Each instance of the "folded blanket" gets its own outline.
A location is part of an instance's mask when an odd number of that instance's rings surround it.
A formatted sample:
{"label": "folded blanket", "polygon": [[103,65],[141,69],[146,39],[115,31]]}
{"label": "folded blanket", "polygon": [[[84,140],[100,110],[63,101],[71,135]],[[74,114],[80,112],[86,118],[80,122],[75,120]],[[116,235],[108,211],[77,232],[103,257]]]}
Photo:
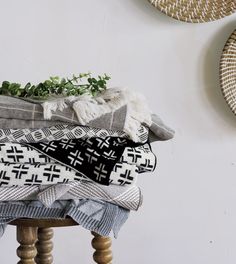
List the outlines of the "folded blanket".
{"label": "folded blanket", "polygon": [[[22,144],[16,143],[0,143],[0,163],[13,163],[28,164],[32,164],[59,163],[45,155],[33,148],[28,145],[27,146]],[[123,153],[119,160],[119,165],[116,166],[117,170],[121,163],[127,163],[132,165],[136,165],[138,169],[138,172],[149,172],[154,171],[156,164],[156,158],[155,154],[151,150],[150,144],[146,144],[135,147],[129,147],[125,148]],[[63,142],[65,141],[60,141]]]}
{"label": "folded blanket", "polygon": [[45,206],[51,206],[55,200],[60,200],[87,199],[100,200],[113,203],[127,209],[132,210],[138,210],[142,203],[142,195],[140,189],[136,186],[115,186],[117,185],[104,186],[94,183],[81,181],[83,182],[70,182],[66,184],[62,184],[34,186],[24,186],[0,187],[0,201],[9,201],[32,200],[38,200],[42,202]]}
{"label": "folded blanket", "polygon": [[[71,139],[85,139],[95,137],[99,137],[104,138],[109,136],[112,137],[117,137],[128,138],[127,134],[121,131],[116,131],[104,129],[100,129],[83,126],[77,126],[71,125],[65,124],[67,125],[58,125],[50,127],[45,127],[37,129],[0,129],[0,142],[15,142],[22,143],[27,142],[31,143],[35,142],[46,142],[54,140]],[[143,143],[147,142],[148,138],[148,130],[145,126],[140,126],[137,136],[139,137],[138,143]]]}
{"label": "folded blanket", "polygon": [[93,231],[103,236],[108,236],[112,230],[116,238],[121,227],[127,219],[130,211],[110,203],[100,201],[96,201],[85,199],[80,200],[68,201],[55,201],[51,207],[45,207],[41,202],[37,201],[2,202],[0,204],[0,235],[2,235],[8,223],[16,219],[22,218],[41,219],[65,219],[66,217],[70,217],[80,225],[88,230]]}
{"label": "folded blanket", "polygon": [[[112,171],[117,172],[118,167],[114,168],[117,163],[120,159],[126,147],[135,147],[139,145],[127,139],[123,138],[109,137],[104,138],[91,138],[82,140],[78,139],[45,142],[41,143],[27,143],[26,145],[36,149],[43,154],[70,168],[92,180],[101,184],[105,185],[109,185],[111,178],[110,176]],[[136,166],[132,166],[132,169],[129,164],[125,164],[125,167],[129,167],[132,171],[136,171]],[[128,178],[130,175],[125,173],[124,178]],[[123,169],[123,164],[119,169]]]}
{"label": "folded blanket", "polygon": [[[156,116],[151,114],[143,97],[136,93],[123,89],[109,89],[95,98],[93,98],[86,96],[63,98],[45,102],[41,105],[42,102],[27,101],[17,98],[4,96],[0,96],[0,128],[20,128],[20,124],[21,120],[32,120],[28,124],[30,128],[36,127],[33,121],[43,121],[42,125],[38,122],[37,126],[42,127],[46,125],[48,126],[51,121],[65,122],[83,125],[87,125],[93,127],[124,131],[129,135],[132,140],[137,142],[139,139],[137,132],[141,124],[148,126],[153,133],[153,140],[167,140],[173,137],[175,131],[164,125],[162,121]],[[7,127],[3,127],[6,119],[13,119],[11,127],[9,122]],[[48,123],[45,124],[45,119],[48,119]],[[1,122],[1,118],[4,118],[3,122]]]}
{"label": "folded blanket", "polygon": [[[46,127],[50,127],[58,125],[67,125],[70,123],[66,122],[50,121],[50,122],[47,120],[27,120],[23,119],[5,118],[0,118],[0,128],[3,129],[26,129],[24,128],[33,129],[38,129]],[[1,110],[2,112],[2,108],[0,108]],[[1,95],[0,97],[1,99]]]}
{"label": "folded blanket", "polygon": [[[82,173],[74,170],[66,166],[57,163],[49,164],[51,163],[39,164],[5,163],[0,163],[0,186],[12,186],[35,185],[42,185],[49,184],[51,185],[61,183],[67,183],[73,181],[81,181],[98,182],[103,185],[111,185],[109,184],[120,185],[134,185],[137,181],[138,170],[137,166],[125,163],[119,163],[118,161],[107,175],[107,171],[102,170],[102,175],[96,173],[100,169],[100,165],[96,166],[95,169],[95,174],[90,175],[87,173],[88,177]],[[103,180],[108,180],[108,182],[104,184]],[[100,178],[94,178],[98,176]]]}
{"label": "folded blanket", "polygon": [[156,164],[156,158],[151,149],[149,144],[146,144],[138,146],[126,139],[111,137],[105,138],[92,138],[81,140],[80,139],[52,141],[44,143],[28,143],[26,146],[18,143],[0,143],[0,186],[9,186],[14,185],[19,186],[24,185],[53,184],[71,181],[76,181],[85,179],[94,181],[105,185],[114,184],[122,185],[133,184],[137,181],[137,172],[154,171]]}

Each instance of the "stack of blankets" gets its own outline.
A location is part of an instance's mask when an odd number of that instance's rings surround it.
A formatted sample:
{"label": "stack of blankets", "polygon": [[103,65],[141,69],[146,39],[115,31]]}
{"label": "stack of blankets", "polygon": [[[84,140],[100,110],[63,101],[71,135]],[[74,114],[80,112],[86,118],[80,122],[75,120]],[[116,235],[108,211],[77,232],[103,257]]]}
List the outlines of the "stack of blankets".
{"label": "stack of blankets", "polygon": [[75,97],[55,98],[45,101],[39,101],[6,96],[0,96],[0,231],[2,235],[7,224],[13,220],[21,218],[42,219],[63,219],[70,216],[80,225],[89,230],[94,231],[104,236],[108,236],[112,230],[116,238],[121,227],[128,217],[131,210],[138,210],[142,203],[142,194],[136,183],[140,174],[154,171],[156,164],[156,157],[149,144],[155,141],[171,139],[174,134],[173,130],[166,126],[157,115],[151,113],[144,98],[140,95],[126,89],[110,88],[94,97],[87,95]]}

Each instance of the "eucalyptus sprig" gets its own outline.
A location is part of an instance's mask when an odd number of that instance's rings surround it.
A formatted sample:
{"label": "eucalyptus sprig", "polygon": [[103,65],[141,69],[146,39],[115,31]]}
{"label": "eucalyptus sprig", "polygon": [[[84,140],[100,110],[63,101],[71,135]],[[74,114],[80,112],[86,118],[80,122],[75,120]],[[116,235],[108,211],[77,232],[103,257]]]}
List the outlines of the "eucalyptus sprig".
{"label": "eucalyptus sprig", "polygon": [[23,86],[19,83],[12,83],[8,81],[3,81],[0,90],[0,94],[3,95],[32,98],[46,99],[51,96],[69,96],[73,95],[76,96],[84,94],[89,94],[93,96],[97,95],[100,92],[107,89],[107,82],[110,78],[107,74],[99,75],[96,79],[89,73],[80,73],[78,76],[74,75],[70,78],[61,78],[57,76],[51,77],[49,79],[39,83],[40,84],[33,85],[29,82]]}

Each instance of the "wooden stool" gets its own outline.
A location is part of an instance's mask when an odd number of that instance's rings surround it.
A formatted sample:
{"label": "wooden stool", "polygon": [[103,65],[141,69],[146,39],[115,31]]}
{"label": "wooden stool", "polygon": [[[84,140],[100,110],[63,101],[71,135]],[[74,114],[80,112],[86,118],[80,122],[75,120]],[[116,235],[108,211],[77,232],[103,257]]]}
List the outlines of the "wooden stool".
{"label": "wooden stool", "polygon": [[[52,254],[53,244],[52,240],[53,236],[53,231],[52,227],[58,227],[73,226],[78,225],[72,218],[67,218],[62,220],[46,219],[21,219],[13,221],[9,224],[17,226],[17,240],[20,245],[17,250],[17,254],[20,259],[19,264],[53,264],[53,258]],[[93,257],[94,261],[99,264],[112,264],[111,239],[108,237],[103,237],[99,235],[94,232],[91,232],[94,237],[92,240],[92,246],[95,250]]]}

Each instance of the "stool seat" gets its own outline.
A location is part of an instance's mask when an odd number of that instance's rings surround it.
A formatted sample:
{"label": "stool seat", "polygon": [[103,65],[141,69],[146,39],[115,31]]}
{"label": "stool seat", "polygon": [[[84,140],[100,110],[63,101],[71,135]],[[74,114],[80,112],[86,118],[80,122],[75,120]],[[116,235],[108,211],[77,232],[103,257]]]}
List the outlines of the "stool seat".
{"label": "stool seat", "polygon": [[[20,259],[19,264],[53,264],[53,258],[52,254],[53,244],[52,240],[53,236],[53,231],[52,227],[63,227],[74,226],[79,225],[73,219],[68,217],[64,219],[31,219],[25,218],[14,220],[8,224],[16,226],[17,230],[17,240],[20,245],[17,249],[17,254]],[[111,239],[108,237],[104,237],[94,232],[91,232],[93,236],[92,242],[92,246],[95,250],[93,257],[94,261],[99,264],[111,264],[112,262]]]}
{"label": "stool seat", "polygon": [[72,226],[79,225],[73,219],[68,217],[69,218],[61,219],[30,219],[24,218],[15,220],[9,223],[11,224],[9,225],[20,226],[36,227],[41,228],[60,227]]}

